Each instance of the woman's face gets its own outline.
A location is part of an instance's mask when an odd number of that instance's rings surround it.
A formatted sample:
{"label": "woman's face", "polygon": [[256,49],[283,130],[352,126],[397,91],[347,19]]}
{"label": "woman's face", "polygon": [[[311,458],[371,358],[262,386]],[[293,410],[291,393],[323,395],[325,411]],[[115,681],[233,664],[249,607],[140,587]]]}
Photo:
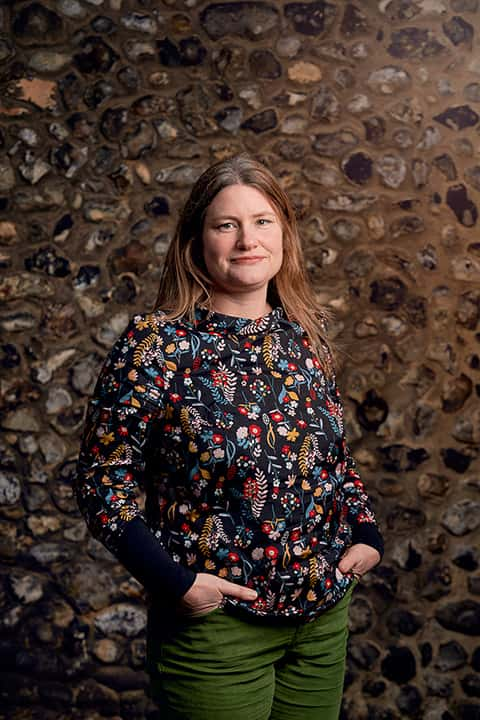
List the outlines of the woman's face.
{"label": "woman's face", "polygon": [[256,292],[267,287],[269,280],[277,274],[282,264],[283,252],[283,232],[281,222],[270,200],[258,190],[250,186],[238,184],[226,187],[216,195],[207,209],[204,221],[202,240],[204,261],[210,277],[216,287],[224,292],[244,292],[250,290]]}

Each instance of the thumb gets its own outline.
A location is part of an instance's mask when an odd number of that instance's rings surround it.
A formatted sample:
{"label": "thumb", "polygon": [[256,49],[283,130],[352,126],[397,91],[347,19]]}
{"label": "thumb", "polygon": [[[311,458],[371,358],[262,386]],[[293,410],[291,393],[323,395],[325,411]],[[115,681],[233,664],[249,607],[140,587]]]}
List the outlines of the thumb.
{"label": "thumb", "polygon": [[250,588],[244,586],[238,585],[229,581],[222,579],[219,588],[222,594],[240,599],[241,600],[252,600],[256,599],[257,595],[256,591]]}

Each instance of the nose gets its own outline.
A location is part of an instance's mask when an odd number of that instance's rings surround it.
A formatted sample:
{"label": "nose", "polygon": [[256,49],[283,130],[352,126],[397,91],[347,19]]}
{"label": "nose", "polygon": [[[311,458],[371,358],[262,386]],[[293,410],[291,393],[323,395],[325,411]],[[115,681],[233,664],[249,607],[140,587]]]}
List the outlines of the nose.
{"label": "nose", "polygon": [[246,226],[242,225],[238,233],[236,245],[242,249],[248,250],[257,246],[258,242],[256,236],[256,232],[254,227]]}

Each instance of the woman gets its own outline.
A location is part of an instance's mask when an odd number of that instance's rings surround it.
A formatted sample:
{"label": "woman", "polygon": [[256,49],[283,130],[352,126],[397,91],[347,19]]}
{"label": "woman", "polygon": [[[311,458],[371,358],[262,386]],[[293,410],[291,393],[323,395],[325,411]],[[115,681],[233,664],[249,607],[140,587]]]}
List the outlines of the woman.
{"label": "woman", "polygon": [[78,502],[91,530],[150,592],[148,667],[164,718],[196,720],[337,719],[344,676],[348,602],[355,581],[380,561],[384,546],[369,501],[344,439],[342,409],[324,330],[324,315],[306,278],[294,212],[286,195],[268,169],[245,154],[214,164],[198,179],[183,210],[165,262],[155,311],[135,316],[108,356],[89,406],[78,470]]}

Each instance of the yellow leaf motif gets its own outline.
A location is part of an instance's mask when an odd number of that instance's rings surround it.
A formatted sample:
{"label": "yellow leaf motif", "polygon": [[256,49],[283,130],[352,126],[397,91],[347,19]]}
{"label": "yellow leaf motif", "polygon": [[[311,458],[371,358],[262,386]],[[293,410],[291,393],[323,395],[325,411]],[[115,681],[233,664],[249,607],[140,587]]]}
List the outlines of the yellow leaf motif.
{"label": "yellow leaf motif", "polygon": [[289,391],[288,394],[290,398],[294,400],[298,400],[299,398],[298,394],[297,393],[293,391]]}
{"label": "yellow leaf motif", "polygon": [[268,446],[273,449],[275,448],[275,433],[272,426],[272,423],[270,422],[266,437]]}
{"label": "yellow leaf motif", "polygon": [[303,480],[301,486],[303,490],[307,491],[311,490],[311,485],[307,480]]}
{"label": "yellow leaf motif", "polygon": [[190,422],[189,413],[187,408],[183,407],[180,411],[180,420],[182,429],[184,434],[192,440],[195,439],[195,434],[191,426]]}
{"label": "yellow leaf motif", "polygon": [[312,557],[309,561],[309,577],[310,587],[314,587],[318,580],[318,573],[316,560]]}
{"label": "yellow leaf motif", "polygon": [[114,434],[115,433],[111,432],[110,433],[106,433],[100,438],[100,442],[105,445],[107,445],[114,441]]}
{"label": "yellow leaf motif", "polygon": [[287,440],[292,442],[296,440],[299,436],[299,432],[294,428],[287,433],[286,438]]}
{"label": "yellow leaf motif", "polygon": [[133,396],[132,395],[130,403],[132,407],[140,408],[141,407],[141,403]]}
{"label": "yellow leaf motif", "polygon": [[135,366],[141,366],[143,362],[144,356],[151,348],[155,343],[157,336],[153,333],[151,333],[138,344],[134,351],[133,360]]}
{"label": "yellow leaf motif", "polygon": [[169,370],[173,371],[173,372],[177,370],[177,366],[174,362],[166,360],[165,363],[166,368]]}
{"label": "yellow leaf motif", "polygon": [[293,385],[295,381],[293,377],[289,375],[289,376],[286,377],[284,381],[285,386],[289,387],[289,386]]}
{"label": "yellow leaf motif", "polygon": [[263,358],[267,367],[271,370],[273,369],[274,365],[273,353],[272,352],[273,340],[271,335],[266,335],[262,347],[262,352]]}
{"label": "yellow leaf motif", "polygon": [[119,514],[121,519],[125,521],[127,521],[131,520],[136,516],[137,512],[135,508],[125,506],[120,509],[120,513]]}
{"label": "yellow leaf motif", "polygon": [[208,559],[206,559],[204,565],[207,570],[214,570],[215,568],[215,564],[212,560]]}
{"label": "yellow leaf motif", "polygon": [[317,599],[317,595],[316,594],[313,590],[309,590],[307,594],[307,600],[311,602],[315,601]]}
{"label": "yellow leaf motif", "polygon": [[175,352],[176,346],[174,343],[169,343],[165,348],[165,352],[168,354]]}
{"label": "yellow leaf motif", "polygon": [[299,465],[302,475],[307,476],[309,472],[309,468],[308,455],[310,451],[312,442],[311,440],[311,436],[307,435],[304,440],[300,449],[298,457],[298,461]]}

